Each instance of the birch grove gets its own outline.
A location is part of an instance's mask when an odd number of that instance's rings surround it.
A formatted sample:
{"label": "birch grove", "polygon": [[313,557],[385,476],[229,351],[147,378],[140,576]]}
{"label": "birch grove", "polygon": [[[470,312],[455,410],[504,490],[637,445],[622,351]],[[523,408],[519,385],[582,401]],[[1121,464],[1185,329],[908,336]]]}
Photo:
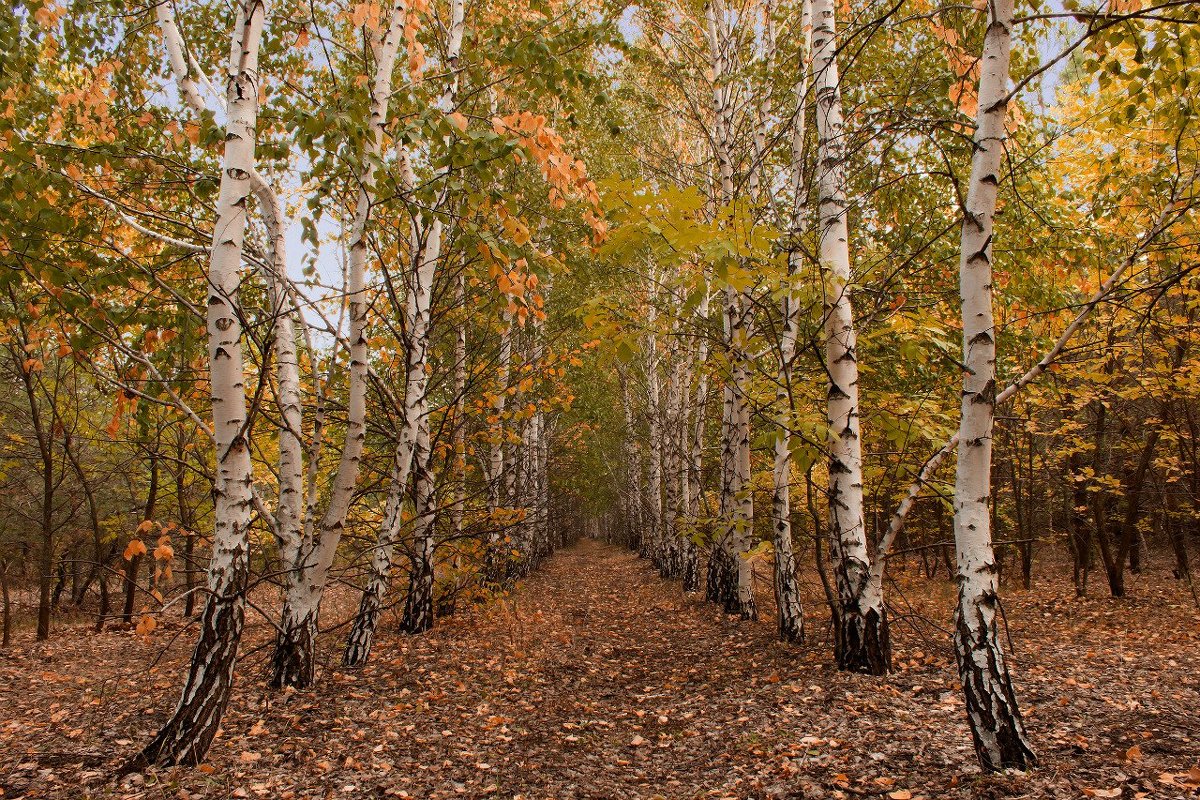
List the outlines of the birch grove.
{"label": "birch grove", "polygon": [[[6,771],[21,797],[92,783],[93,749],[10,746],[31,726],[65,741],[116,740],[113,791],[164,785],[162,768],[213,762],[212,786],[298,793],[313,763],[336,785],[414,794],[444,778],[466,794],[498,785],[535,796],[542,776],[487,748],[530,733],[529,763],[560,769],[562,749],[630,711],[604,675],[643,686],[635,739],[678,784],[635,791],[816,791],[811,758],[771,768],[753,747],[716,757],[673,728],[704,716],[741,741],[803,721],[801,752],[818,751],[838,793],[952,793],[965,769],[943,712],[959,707],[981,772],[1017,771],[1022,793],[1067,791],[1048,706],[1069,707],[1085,743],[1122,712],[1121,759],[1080,767],[1089,796],[1190,789],[1177,735],[1142,723],[1180,713],[1195,688],[1176,667],[1191,657],[1200,541],[1200,273],[1196,269],[1200,25],[1192,4],[1121,0],[1069,9],[820,0],[713,0],[621,6],[451,0],[315,1],[296,14],[251,0],[220,7],[182,1],[121,10],[19,0],[0,26],[0,421],[0,621],[16,712],[0,743],[25,754]],[[448,747],[458,735],[438,703],[461,694],[475,736],[467,762],[419,763],[432,719]],[[510,707],[510,690],[536,712],[564,698],[597,711],[565,738]],[[869,776],[834,718],[845,694],[875,739]],[[699,788],[695,759],[729,766],[728,781]],[[350,725],[356,736],[336,762],[318,750]],[[622,771],[609,769],[596,791],[629,794]],[[77,687],[96,712],[75,715],[61,687]],[[200,778],[179,770],[169,779],[193,794]],[[1148,616],[1179,635],[1141,634]],[[961,693],[920,700],[949,679]],[[629,755],[588,739],[613,764]]]}

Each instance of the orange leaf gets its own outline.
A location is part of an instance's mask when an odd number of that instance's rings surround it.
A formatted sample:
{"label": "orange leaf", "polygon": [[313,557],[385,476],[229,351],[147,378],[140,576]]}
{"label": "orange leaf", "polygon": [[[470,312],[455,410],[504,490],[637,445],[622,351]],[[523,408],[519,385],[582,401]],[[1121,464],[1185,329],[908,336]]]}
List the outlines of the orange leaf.
{"label": "orange leaf", "polygon": [[145,543],[139,539],[131,539],[125,550],[123,556],[125,560],[131,560],[137,556],[144,555],[148,552]]}

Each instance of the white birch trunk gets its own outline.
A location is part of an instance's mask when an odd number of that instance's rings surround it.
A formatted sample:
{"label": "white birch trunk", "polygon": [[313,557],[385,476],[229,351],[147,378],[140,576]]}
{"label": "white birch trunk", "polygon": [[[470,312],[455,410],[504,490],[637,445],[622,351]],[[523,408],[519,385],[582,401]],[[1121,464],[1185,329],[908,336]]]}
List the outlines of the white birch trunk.
{"label": "white birch trunk", "polygon": [[387,28],[375,51],[376,63],[370,98],[370,133],[364,145],[356,208],[350,233],[346,288],[348,297],[350,358],[347,405],[347,429],[339,463],[332,484],[328,503],[296,566],[297,576],[288,586],[273,661],[271,685],[302,688],[311,684],[315,675],[315,645],[320,605],[354,493],[365,440],[367,375],[368,371],[366,274],[368,255],[367,231],[377,178],[377,164],[382,153],[396,58],[400,47],[407,11],[407,0],[399,0],[392,5]]}
{"label": "white birch trunk", "polygon": [[236,7],[227,74],[227,125],[219,194],[208,271],[207,325],[216,458],[213,546],[207,577],[209,594],[201,617],[199,636],[180,701],[169,719],[129,766],[195,764],[204,759],[229,700],[243,625],[249,546],[247,534],[252,508],[252,466],[245,431],[247,412],[243,365],[241,311],[237,305],[247,206],[255,170],[255,149],[259,83],[258,55],[265,19],[265,6],[258,0],[247,0]]}
{"label": "white birch trunk", "polygon": [[[702,330],[696,349],[694,368],[697,374],[690,431],[684,432],[688,439],[688,462],[687,466],[689,491],[686,497],[688,522],[695,528],[699,527],[703,495],[703,460],[704,438],[709,389],[707,368],[708,342]],[[700,591],[699,548],[690,534],[685,543],[682,581],[685,592]],[[706,280],[696,318],[702,322],[708,320],[710,309],[710,293]]]}
{"label": "white birch trunk", "polygon": [[641,550],[644,527],[643,524],[645,504],[642,495],[642,478],[641,459],[636,440],[636,419],[632,401],[630,381],[622,373],[621,380],[622,393],[621,398],[625,424],[625,434],[623,438],[625,458],[626,490],[625,494],[626,510],[626,545],[634,550]]}
{"label": "white birch trunk", "polygon": [[[414,261],[406,293],[406,383],[403,425],[393,464],[388,501],[370,565],[368,581],[342,657],[344,666],[361,666],[368,659],[391,569],[395,545],[400,531],[401,502],[410,471],[414,476],[414,542],[410,589],[401,626],[408,633],[422,633],[433,625],[434,536],[436,515],[429,435],[429,409],[427,368],[432,318],[432,299],[434,279],[442,245],[443,223],[436,215],[427,225],[418,215],[413,220],[410,240]],[[450,24],[447,31],[447,84],[438,102],[438,109],[449,115],[455,106],[459,82],[458,65],[465,24],[463,0],[452,0]],[[435,204],[435,213],[446,204],[447,192],[443,189]],[[434,179],[444,178],[444,169]]]}
{"label": "white birch trunk", "polygon": [[507,309],[503,313],[501,334],[497,362],[497,385],[496,398],[493,404],[494,415],[497,421],[490,432],[491,444],[486,466],[489,527],[485,559],[483,580],[486,585],[495,587],[503,583],[504,561],[501,538],[503,532],[496,526],[499,511],[504,504],[504,475],[505,471],[504,426],[503,418],[507,403],[507,394],[512,355],[512,338],[514,334],[514,324],[512,316]]}
{"label": "white birch trunk", "polygon": [[647,332],[644,343],[646,386],[646,402],[648,433],[648,451],[647,478],[649,537],[650,541],[646,554],[651,563],[662,572],[665,565],[667,544],[663,521],[663,453],[662,396],[659,371],[660,363],[658,336],[656,328],[658,318],[655,286],[658,276],[652,270],[646,310]]}
{"label": "white birch trunk", "polygon": [[956,655],[977,756],[984,771],[1027,768],[1036,762],[1024,728],[1000,639],[998,572],[991,541],[990,512],[992,437],[996,389],[995,362],[996,343],[992,304],[993,226],[1004,146],[1013,7],[1013,0],[990,0],[981,65],[974,153],[963,224],[960,258],[960,283],[965,364],[954,507],[954,523],[959,593],[954,639]]}
{"label": "white birch trunk", "polygon": [[851,278],[845,171],[845,144],[837,61],[837,44],[834,0],[813,0],[813,66],[816,94],[816,120],[818,140],[819,256],[825,294],[825,352],[829,381],[827,416],[829,431],[829,512],[831,543],[838,598],[835,626],[835,657],[840,669],[881,675],[890,669],[890,649],[885,605],[882,594],[871,590],[870,559],[864,518],[856,340],[850,290]]}
{"label": "white birch trunk", "polygon": [[[778,429],[774,446],[772,519],[774,554],[774,586],[777,609],[778,635],[782,641],[798,643],[804,639],[804,622],[792,538],[790,490],[791,466],[791,371],[796,351],[799,317],[799,303],[796,293],[795,278],[799,271],[801,256],[799,249],[794,244],[788,255],[788,277],[781,310],[782,329],[779,347],[780,352],[779,383],[776,399]],[[802,46],[801,53],[801,74],[796,86],[796,110],[793,125],[791,175],[794,198],[788,234],[795,240],[804,232],[805,187],[803,149],[806,127],[806,108],[812,27],[812,0],[803,0],[801,11]]]}
{"label": "white birch trunk", "polygon": [[[664,578],[673,580],[681,576],[683,544],[682,513],[682,500],[685,487],[686,472],[682,470],[683,420],[684,405],[683,395],[686,366],[679,347],[679,326],[677,321],[673,325],[667,355],[667,365],[668,377],[665,392],[663,424],[663,471],[664,505],[663,526],[665,541],[665,556],[661,573]],[[671,293],[676,303],[681,299],[676,291]]]}
{"label": "white birch trunk", "polygon": [[[753,508],[750,490],[750,437],[747,389],[749,376],[746,351],[749,335],[750,301],[742,292],[729,287],[725,291],[724,326],[726,347],[729,354],[730,370],[723,392],[722,445],[722,474],[719,531],[710,556],[706,594],[709,600],[722,605],[727,612],[748,619],[757,617],[753,598],[751,565],[743,556],[750,546],[752,536]],[[734,124],[730,74],[734,42],[729,29],[728,15],[722,0],[712,0],[705,6],[710,60],[713,77],[714,148],[719,170],[720,201],[727,204],[734,199],[734,182],[731,146]]]}

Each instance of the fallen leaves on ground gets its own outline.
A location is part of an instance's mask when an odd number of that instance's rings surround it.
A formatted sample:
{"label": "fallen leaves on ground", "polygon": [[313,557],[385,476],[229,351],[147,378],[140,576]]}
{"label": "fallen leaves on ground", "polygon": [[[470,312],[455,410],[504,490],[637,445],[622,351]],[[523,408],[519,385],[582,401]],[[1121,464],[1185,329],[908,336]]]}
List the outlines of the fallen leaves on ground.
{"label": "fallen leaves on ground", "polygon": [[[345,673],[336,667],[341,630],[322,640],[325,664],[314,691],[271,692],[262,684],[272,629],[260,620],[249,628],[235,694],[209,758],[203,768],[158,770],[113,782],[110,770],[152,734],[175,702],[193,631],[168,617],[150,642],[122,630],[93,635],[84,626],[59,630],[49,643],[37,645],[24,635],[0,666],[0,787],[9,798],[497,798],[607,800],[630,798],[888,798],[894,800],[969,798],[1195,797],[1200,786],[1200,674],[1200,629],[1193,611],[1166,588],[1146,584],[1137,599],[1074,598],[1053,584],[1005,596],[1015,647],[1015,675],[1041,766],[1029,775],[981,776],[975,763],[950,649],[935,626],[949,617],[952,585],[898,574],[905,604],[893,620],[897,671],[884,679],[838,673],[830,667],[827,621],[815,586],[807,586],[810,642],[799,648],[774,642],[769,582],[759,585],[762,622],[741,624],[657,577],[643,561],[622,550],[586,541],[553,557],[509,596],[443,620],[430,634],[412,638],[385,632],[365,670]],[[325,608],[330,624],[350,613],[358,598],[336,594]]]}

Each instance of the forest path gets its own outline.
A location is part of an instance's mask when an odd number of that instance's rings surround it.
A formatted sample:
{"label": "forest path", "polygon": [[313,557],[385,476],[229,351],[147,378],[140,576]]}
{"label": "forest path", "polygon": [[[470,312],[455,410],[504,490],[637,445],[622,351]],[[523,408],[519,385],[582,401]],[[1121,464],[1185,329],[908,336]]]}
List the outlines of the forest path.
{"label": "forest path", "polygon": [[[893,624],[896,672],[883,678],[838,673],[830,667],[827,613],[813,585],[805,585],[810,641],[800,648],[775,642],[768,582],[759,585],[760,622],[741,623],[657,576],[648,564],[623,549],[585,540],[554,555],[507,596],[440,620],[433,631],[415,638],[396,633],[395,608],[384,618],[372,661],[358,673],[337,668],[344,627],[322,637],[323,667],[313,691],[268,691],[263,680],[272,628],[260,619],[249,625],[235,693],[206,765],[109,780],[109,770],[152,734],[176,701],[191,642],[186,629],[170,621],[149,641],[120,630],[94,636],[84,625],[64,629],[42,646],[26,635],[0,664],[0,795],[9,798],[421,798],[504,798],[508,800],[631,800],[713,798],[924,798],[1083,797],[1083,789],[1126,789],[1125,797],[1186,797],[1192,789],[1168,789],[1159,781],[1166,771],[1186,776],[1200,749],[1200,676],[1183,666],[1200,660],[1200,622],[1171,586],[1119,604],[1105,598],[1075,600],[1049,583],[1036,593],[1010,593],[1005,601],[1018,649],[1018,688],[1042,766],[1028,776],[979,776],[946,640],[935,632],[925,638],[897,614]],[[917,578],[903,587],[915,610],[935,622],[948,616],[953,584]],[[327,609],[331,623],[353,606],[349,593]]]}
{"label": "forest path", "polygon": [[[915,709],[934,718],[944,738],[936,741],[913,715],[913,679],[841,675],[829,668],[822,607],[814,608],[815,643],[801,649],[776,642],[769,607],[758,624],[741,623],[657,576],[647,563],[624,549],[585,540],[553,556],[506,598],[487,607],[449,618],[426,637],[389,636],[380,642],[375,663],[355,677],[354,696],[399,700],[392,725],[401,727],[399,738],[379,739],[394,766],[387,783],[416,797],[484,796],[538,798],[833,797],[848,774],[879,797],[918,781],[927,786],[933,775],[974,769],[968,735],[955,694],[939,707],[936,694],[952,689],[953,675],[941,660],[942,687],[921,675]],[[318,754],[345,741],[309,745]],[[364,707],[350,715],[362,719]]]}

